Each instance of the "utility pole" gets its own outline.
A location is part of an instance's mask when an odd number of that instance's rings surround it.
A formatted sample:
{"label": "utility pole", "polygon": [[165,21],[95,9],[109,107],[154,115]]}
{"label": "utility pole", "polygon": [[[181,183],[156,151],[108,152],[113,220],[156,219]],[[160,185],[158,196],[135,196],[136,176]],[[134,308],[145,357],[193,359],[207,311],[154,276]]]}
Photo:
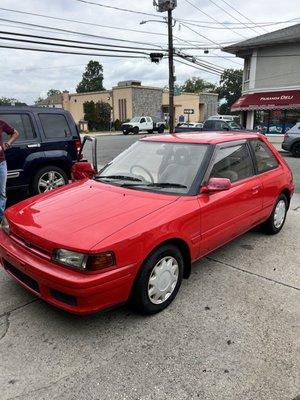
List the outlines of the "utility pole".
{"label": "utility pole", "polygon": [[173,24],[172,11],[170,8],[168,11],[168,43],[169,65],[169,123],[170,133],[174,133],[174,80],[175,82],[174,75],[174,58],[173,35]]}
{"label": "utility pole", "polygon": [[167,22],[168,26],[168,47],[169,69],[169,121],[170,133],[174,133],[174,84],[175,80],[174,71],[174,57],[173,34],[173,21],[172,12],[177,6],[177,0],[154,0],[154,4],[157,8],[157,12],[168,12],[168,18]]}

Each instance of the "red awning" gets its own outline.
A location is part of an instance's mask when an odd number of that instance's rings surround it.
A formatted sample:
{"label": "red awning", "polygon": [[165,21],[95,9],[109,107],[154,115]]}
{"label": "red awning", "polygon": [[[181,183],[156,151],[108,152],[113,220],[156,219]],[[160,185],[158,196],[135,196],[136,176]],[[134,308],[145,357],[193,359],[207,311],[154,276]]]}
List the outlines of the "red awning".
{"label": "red awning", "polygon": [[289,109],[300,108],[300,90],[295,90],[291,91],[264,92],[254,93],[241,96],[231,107],[231,111],[259,110],[285,109]]}

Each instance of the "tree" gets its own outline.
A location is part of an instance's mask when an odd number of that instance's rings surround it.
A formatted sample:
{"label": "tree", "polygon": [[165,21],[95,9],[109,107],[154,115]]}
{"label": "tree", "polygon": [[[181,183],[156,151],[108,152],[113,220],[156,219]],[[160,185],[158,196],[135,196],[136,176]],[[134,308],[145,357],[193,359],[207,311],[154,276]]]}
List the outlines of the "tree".
{"label": "tree", "polygon": [[96,108],[95,106],[96,111],[96,115],[97,129],[102,130],[108,130],[110,129],[111,115],[111,107],[109,103],[106,103],[101,101],[96,103]]}
{"label": "tree", "polygon": [[221,76],[220,83],[218,90],[219,95],[219,99],[222,103],[219,108],[219,113],[222,115],[231,113],[231,107],[238,99],[241,95],[242,91],[243,70],[237,69],[226,69]]}
{"label": "tree", "polygon": [[77,93],[81,93],[99,91],[105,90],[103,86],[103,66],[97,61],[95,61],[91,60],[87,65],[85,71],[82,76],[82,80],[78,85],[76,89]]}
{"label": "tree", "polygon": [[90,130],[107,130],[110,128],[111,114],[111,106],[107,103],[101,101],[96,103],[93,101],[88,101],[83,104],[84,112],[84,120],[88,121],[88,125]]}
{"label": "tree", "polygon": [[50,89],[47,93],[47,97],[48,97],[55,95],[63,93],[59,90],[55,89]]}
{"label": "tree", "polygon": [[208,92],[212,92],[216,90],[216,85],[213,84],[198,77],[193,77],[189,79],[181,86],[181,91],[184,92],[193,93]]}
{"label": "tree", "polygon": [[14,98],[12,98],[0,97],[0,106],[9,105],[16,104],[14,105],[19,106],[26,105],[26,103],[21,102],[18,100]]}

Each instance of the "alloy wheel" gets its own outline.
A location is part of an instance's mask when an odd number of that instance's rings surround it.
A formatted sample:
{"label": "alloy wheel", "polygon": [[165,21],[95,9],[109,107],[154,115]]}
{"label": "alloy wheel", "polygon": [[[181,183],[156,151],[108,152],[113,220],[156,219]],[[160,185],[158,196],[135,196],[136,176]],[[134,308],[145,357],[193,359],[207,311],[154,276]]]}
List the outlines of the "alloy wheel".
{"label": "alloy wheel", "polygon": [[39,179],[38,184],[38,189],[39,193],[42,193],[50,191],[62,186],[64,186],[66,183],[64,178],[61,174],[56,171],[48,171],[43,174]]}

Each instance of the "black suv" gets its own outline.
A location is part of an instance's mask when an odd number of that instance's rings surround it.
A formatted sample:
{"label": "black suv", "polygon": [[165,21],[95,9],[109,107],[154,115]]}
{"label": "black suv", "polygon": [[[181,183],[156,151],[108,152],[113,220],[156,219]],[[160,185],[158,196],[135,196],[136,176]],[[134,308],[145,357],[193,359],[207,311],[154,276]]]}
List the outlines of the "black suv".
{"label": "black suv", "polygon": [[[7,189],[13,189],[20,188],[29,189],[31,194],[36,194],[51,190],[67,183],[70,177],[71,168],[73,164],[77,159],[81,143],[78,129],[70,113],[61,109],[55,108],[20,107],[2,106],[0,109],[0,119],[5,121],[20,133],[19,139],[6,152],[6,157],[8,168],[8,172]],[[4,133],[3,141],[9,140]]]}

